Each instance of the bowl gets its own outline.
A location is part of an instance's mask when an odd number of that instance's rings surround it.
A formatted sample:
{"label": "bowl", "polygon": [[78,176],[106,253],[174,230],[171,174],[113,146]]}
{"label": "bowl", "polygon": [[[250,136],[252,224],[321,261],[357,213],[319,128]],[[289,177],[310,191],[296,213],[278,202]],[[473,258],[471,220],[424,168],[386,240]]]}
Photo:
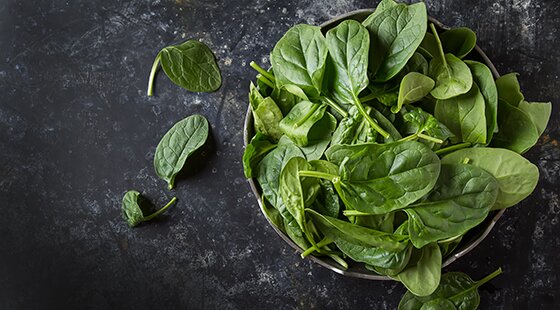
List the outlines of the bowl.
{"label": "bowl", "polygon": [[[470,252],[486,238],[505,211],[504,209],[489,214],[485,221],[467,233],[463,238],[461,242],[453,253],[445,257],[441,267],[447,267],[456,260]],[[309,254],[306,258],[330,270],[342,275],[364,279],[377,280],[392,280],[388,277],[380,275],[366,269],[363,263],[350,262],[348,269],[344,269],[332,259],[328,257],[317,257]],[[322,32],[324,33],[337,25],[342,21],[349,19],[353,19],[361,22],[367,18],[375,9],[359,9],[336,17],[320,25]],[[250,106],[249,105],[246,115],[244,127],[244,143],[246,147],[254,135],[254,129],[253,118]],[[486,64],[490,68],[495,79],[500,76],[495,67],[481,48],[477,45],[472,53],[472,57]],[[268,219],[264,213],[261,196],[262,192],[255,178],[248,180],[252,191],[255,196],[263,214]],[[288,236],[278,229],[269,221],[270,225],[283,240],[299,253],[304,251],[292,241]],[[429,22],[433,23],[439,30],[446,30],[451,29],[432,17],[429,17]]]}

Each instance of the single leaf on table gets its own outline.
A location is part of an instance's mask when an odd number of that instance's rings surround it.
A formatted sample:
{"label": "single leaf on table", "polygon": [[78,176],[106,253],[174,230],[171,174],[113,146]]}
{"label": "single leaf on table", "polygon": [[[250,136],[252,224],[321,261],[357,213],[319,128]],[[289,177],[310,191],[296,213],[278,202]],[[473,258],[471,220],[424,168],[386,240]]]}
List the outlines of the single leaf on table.
{"label": "single leaf on table", "polygon": [[505,101],[500,99],[498,105],[498,120],[499,132],[495,134],[490,146],[509,149],[520,154],[527,152],[530,148],[536,144],[540,135],[538,130],[531,117],[531,116],[519,107],[513,106]]}
{"label": "single leaf on table", "polygon": [[478,281],[474,281],[466,274],[458,272],[450,272],[442,275],[440,283],[436,290],[431,294],[427,296],[415,296],[410,290],[404,294],[398,306],[398,310],[413,310],[436,309],[450,309],[473,310],[478,308],[480,301],[480,297],[477,288],[486,283],[502,273],[501,267],[498,270]]}
{"label": "single leaf on table", "polygon": [[309,142],[309,132],[315,124],[324,117],[327,106],[324,104],[317,104],[307,101],[302,101],[295,105],[288,115],[280,121],[279,126],[280,130],[294,141],[298,146],[306,146]]}
{"label": "single leaf on table", "polygon": [[426,6],[422,1],[411,5],[403,4],[393,4],[385,6],[377,15],[375,12],[366,19],[362,24],[369,30],[371,41],[371,47],[369,51],[369,71],[376,81],[384,82],[389,80],[400,72],[414,53],[422,41],[422,36],[426,31],[428,21],[427,18]]}
{"label": "single leaf on table", "polygon": [[405,287],[415,295],[420,296],[427,296],[433,293],[437,288],[440,282],[442,263],[442,258],[439,246],[435,243],[431,243],[420,249],[414,249],[409,264],[402,272],[397,275],[397,279],[402,282]]}
{"label": "single leaf on table", "polygon": [[134,227],[140,224],[140,223],[148,221],[156,217],[166,211],[176,201],[175,197],[171,199],[167,205],[149,215],[145,214],[149,212],[149,203],[142,197],[138,191],[130,190],[125,193],[122,202],[121,210],[123,219],[126,220],[129,227]]}
{"label": "single leaf on table", "polygon": [[440,52],[430,61],[429,70],[429,76],[433,78],[436,83],[435,87],[431,92],[431,94],[434,98],[442,100],[449,99],[466,93],[471,89],[473,82],[472,75],[468,66],[462,61],[454,55],[449,53],[445,54],[438,35],[434,25],[431,24],[432,30]]}
{"label": "single leaf on table", "polygon": [[283,133],[280,131],[279,124],[283,117],[282,112],[271,97],[264,98],[252,82],[250,85],[249,100],[254,119],[255,131],[259,133],[259,132],[269,137],[275,142],[279,140]]}
{"label": "single leaf on table", "polygon": [[343,240],[357,244],[366,247],[379,247],[389,251],[400,251],[406,248],[408,244],[408,238],[405,236],[382,232],[359,226],[346,221],[320,214],[311,209],[306,209],[307,216],[308,214],[313,221],[313,222],[325,236],[336,242],[338,240]]}
{"label": "single leaf on table", "polygon": [[154,157],[154,167],[156,172],[159,177],[167,182],[169,189],[173,188],[176,175],[181,171],[188,157],[189,157],[206,142],[209,129],[207,119],[200,115],[192,115],[178,122],[163,136],[156,149]]}
{"label": "single leaf on table", "polygon": [[278,146],[275,144],[270,142],[266,136],[258,132],[251,140],[251,141],[246,147],[243,156],[242,160],[244,169],[244,173],[246,178],[253,178],[253,171],[255,171],[258,164],[266,154]]}
{"label": "single leaf on table", "polygon": [[428,95],[435,85],[435,82],[430,78],[420,73],[414,72],[410,72],[405,76],[401,82],[399,91],[398,102],[397,106],[393,106],[390,110],[394,113],[398,113],[401,109],[404,104],[410,104],[420,100],[427,95]]}
{"label": "single leaf on table", "polygon": [[415,247],[420,248],[430,243],[464,234],[469,230],[484,221],[495,202],[498,194],[499,186],[495,178],[484,170],[473,165],[459,164],[442,164],[438,181],[431,193],[419,201],[404,209],[408,216],[408,227],[411,241]]}
{"label": "single leaf on table", "polygon": [[454,134],[455,138],[451,138],[456,142],[465,142],[485,144],[487,135],[486,129],[485,104],[485,100],[475,82],[468,93],[450,99],[437,101],[435,109],[435,117],[440,121]]}
{"label": "single leaf on table", "polygon": [[329,148],[326,152],[327,159],[337,165],[345,172],[342,176],[330,177],[341,198],[348,207],[369,214],[383,214],[403,208],[428,193],[436,183],[440,168],[440,159],[426,145],[413,141],[404,141],[385,144],[336,145]]}
{"label": "single leaf on table", "polygon": [[507,208],[515,205],[530,195],[536,187],[539,177],[539,171],[537,167],[522,156],[510,150],[498,148],[484,148],[468,148],[456,151],[447,155],[442,158],[442,164],[462,163],[468,159],[468,164],[476,166],[483,169],[489,173],[497,180],[499,187],[498,195],[495,203],[492,208],[493,210]]}
{"label": "single leaf on table", "polygon": [[212,92],[218,89],[221,85],[221,74],[213,53],[204,43],[193,40],[189,40],[179,45],[171,46],[166,47],[159,52],[153,64],[148,85],[148,96],[152,96],[153,90],[154,77],[160,63],[164,71],[173,83],[190,91],[197,92]]}
{"label": "single leaf on table", "polygon": [[485,64],[478,62],[469,60],[465,60],[465,62],[469,67],[473,76],[474,83],[478,86],[481,93],[484,98],[485,104],[486,132],[487,133],[486,144],[490,143],[493,137],[494,132],[498,131],[497,123],[498,101],[498,95],[496,85],[491,71]]}
{"label": "single leaf on table", "polygon": [[277,88],[281,88],[286,84],[292,84],[298,86],[311,98],[318,98],[321,92],[326,60],[328,52],[323,34],[321,32],[320,27],[301,24],[290,28],[276,44],[271,54],[271,61],[274,71]]}
{"label": "single leaf on table", "polygon": [[446,53],[450,53],[456,56],[461,59],[465,57],[468,54],[475,48],[477,39],[476,40],[476,35],[471,29],[464,27],[459,27],[461,28],[456,28],[445,31],[441,34],[441,41],[443,49]]}

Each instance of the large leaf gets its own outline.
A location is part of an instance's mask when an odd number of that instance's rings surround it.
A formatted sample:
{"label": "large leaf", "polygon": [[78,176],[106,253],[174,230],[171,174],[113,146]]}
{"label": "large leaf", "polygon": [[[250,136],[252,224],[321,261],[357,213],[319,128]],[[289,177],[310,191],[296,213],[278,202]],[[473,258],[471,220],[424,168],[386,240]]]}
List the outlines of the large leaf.
{"label": "large leaf", "polygon": [[498,182],[499,190],[496,201],[492,209],[500,209],[510,207],[515,205],[531,194],[537,185],[539,177],[538,167],[520,155],[510,150],[497,148],[468,148],[459,150],[445,156],[442,160],[442,164],[462,163],[467,159],[469,164],[479,167],[490,173]]}
{"label": "large leaf", "polygon": [[446,53],[450,53],[462,59],[474,49],[476,45],[476,35],[470,28],[463,27],[451,29],[446,31],[441,34],[441,41],[443,49]]}
{"label": "large leaf", "polygon": [[427,17],[426,6],[422,1],[411,5],[402,4],[390,5],[384,6],[382,10],[369,16],[363,23],[370,33],[371,45],[369,59],[369,72],[374,76],[376,81],[387,81],[396,75],[407,63],[421,43],[427,27]]}
{"label": "large leaf", "polygon": [[495,202],[498,194],[499,185],[495,178],[484,170],[473,165],[457,164],[442,164],[438,181],[432,192],[420,201],[403,210],[410,216],[408,221],[410,238],[415,247],[420,248],[430,243],[464,234],[465,232],[481,223],[485,219]]}
{"label": "large leaf", "polygon": [[412,141],[404,141],[385,144],[337,145],[333,146],[326,151],[326,155],[329,160],[337,165],[341,165],[344,173],[333,182],[337,191],[347,206],[353,209],[372,214],[382,214],[405,207],[426,194],[432,189],[437,179],[440,168],[439,158],[424,144]]}
{"label": "large leaf", "polygon": [[271,54],[271,63],[273,65],[277,88],[281,88],[286,84],[292,84],[297,86],[304,90],[307,95],[314,98],[320,95],[325,68],[326,59],[328,53],[324,38],[319,27],[302,24],[293,27],[285,33],[283,37],[276,44]]}
{"label": "large leaf", "polygon": [[476,84],[473,84],[471,90],[466,94],[446,100],[438,100],[435,109],[435,117],[445,125],[455,136],[455,142],[468,142],[485,144],[487,135],[486,129],[485,106],[485,100]]}
{"label": "large leaf", "polygon": [[417,259],[411,258],[409,264],[402,272],[397,275],[397,279],[402,282],[409,291],[418,296],[426,296],[432,294],[437,288],[440,282],[442,263],[442,258],[439,246],[435,243],[427,245],[421,249],[415,250]]}
{"label": "large leaf", "polygon": [[524,153],[537,143],[539,136],[539,132],[531,117],[528,113],[518,107],[512,105],[503,100],[500,99],[498,106],[498,125],[500,130],[494,137],[491,143],[492,146],[509,149],[521,154]]}
{"label": "large leaf", "polygon": [[498,129],[497,124],[498,100],[498,95],[496,85],[491,71],[485,64],[478,62],[469,60],[465,60],[465,62],[469,67],[473,76],[473,80],[478,87],[485,101],[485,107],[486,129],[487,136],[486,141],[487,145],[491,141],[494,133]]}

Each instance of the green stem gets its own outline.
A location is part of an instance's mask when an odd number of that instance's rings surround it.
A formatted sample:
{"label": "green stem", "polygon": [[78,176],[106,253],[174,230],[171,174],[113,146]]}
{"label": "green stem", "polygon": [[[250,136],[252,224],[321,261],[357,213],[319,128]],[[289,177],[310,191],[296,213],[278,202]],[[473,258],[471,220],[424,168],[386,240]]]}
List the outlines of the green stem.
{"label": "green stem", "polygon": [[417,139],[418,138],[418,134],[413,134],[411,135],[410,135],[399,140],[399,142],[404,141],[412,141]]}
{"label": "green stem", "polygon": [[262,75],[271,81],[275,82],[275,77],[257,64],[253,61],[251,61],[250,64],[250,66]]}
{"label": "green stem", "polygon": [[502,269],[500,268],[498,268],[498,269],[489,275],[478,281],[476,281],[475,289],[476,288],[477,288],[491,280],[496,277],[502,273]]}
{"label": "green stem", "polygon": [[348,116],[348,113],[335,102],[331,99],[327,97],[323,96],[322,96],[319,98],[332,108],[338,113],[345,118],[346,117]]}
{"label": "green stem", "polygon": [[327,245],[332,243],[333,241],[325,237],[324,239],[319,242],[314,246],[311,247],[306,250],[301,254],[301,258],[305,258],[307,256],[316,251],[317,251],[321,250],[319,249]]}
{"label": "green stem", "polygon": [[373,214],[369,213],[368,213],[356,210],[345,210],[344,209],[343,214],[348,217],[349,216],[368,216]]}
{"label": "green stem", "polygon": [[167,210],[167,209],[173,205],[177,199],[176,197],[173,197],[166,205],[152,214],[144,218],[143,221],[149,221],[156,217]]}
{"label": "green stem", "polygon": [[372,93],[370,94],[369,94],[361,98],[358,98],[359,101],[363,103],[366,102],[376,99],[378,96],[378,94]]}
{"label": "green stem", "polygon": [[426,135],[422,133],[418,133],[417,135],[419,139],[420,138],[430,141],[440,144],[444,142],[443,140]]}
{"label": "green stem", "polygon": [[441,41],[438,34],[434,24],[432,23],[431,22],[430,26],[435,38],[438,45],[438,49],[442,58],[442,61],[445,67],[448,68],[446,60]]}
{"label": "green stem", "polygon": [[257,74],[257,79],[268,86],[272,88],[274,88],[274,84],[269,80],[261,74],[259,74],[258,76]]}
{"label": "green stem", "polygon": [[301,177],[310,177],[324,179],[333,182],[338,178],[338,176],[322,172],[302,170],[298,172],[298,176]]}
{"label": "green stem", "polygon": [[472,144],[468,142],[463,142],[465,143],[462,143],[454,145],[444,148],[440,149],[435,151],[435,153],[439,155],[442,154],[453,151],[469,147]]}
{"label": "green stem", "polygon": [[151,69],[151,73],[150,73],[148,85],[147,96],[153,96],[153,86],[155,75],[159,66],[159,65],[161,58],[161,54],[158,53],[158,54],[155,59]]}
{"label": "green stem", "polygon": [[390,137],[390,134],[380,127],[370,116],[365,110],[364,106],[362,104],[358,98],[354,95],[353,94],[354,102],[358,110],[366,120],[369,124],[369,125],[386,139]]}
{"label": "green stem", "polygon": [[348,269],[348,265],[345,260],[342,259],[342,258],[337,255],[332,254],[328,256],[330,257],[336,262],[342,266],[344,270]]}
{"label": "green stem", "polygon": [[313,104],[312,108],[310,110],[305,117],[301,119],[297,122],[296,122],[295,126],[298,127],[305,123],[309,118],[310,117],[315,113],[320,106],[321,108],[321,104]]}

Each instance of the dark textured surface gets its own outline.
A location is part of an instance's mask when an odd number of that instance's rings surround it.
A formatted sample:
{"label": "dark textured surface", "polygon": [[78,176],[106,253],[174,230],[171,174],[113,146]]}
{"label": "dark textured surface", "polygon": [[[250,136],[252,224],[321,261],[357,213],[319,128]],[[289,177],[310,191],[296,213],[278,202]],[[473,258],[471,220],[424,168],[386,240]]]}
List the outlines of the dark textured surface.
{"label": "dark textured surface", "polygon": [[[270,228],[261,214],[241,171],[242,129],[248,83],[255,73],[247,66],[251,59],[267,65],[267,56],[275,41],[294,23],[319,23],[353,9],[375,6],[369,1],[334,0],[322,1],[180,1],[27,1],[5,0],[0,2],[0,273],[0,309],[176,309],[359,308],[394,309],[405,289],[395,282],[378,282],[342,277],[298,257]],[[560,178],[559,115],[555,106],[551,122],[542,140],[527,156],[540,167],[541,180],[534,194],[517,207],[507,211],[491,234],[479,247],[446,270],[463,271],[477,279],[501,266],[506,273],[483,288],[481,309],[560,309],[560,264],[557,258],[560,247],[560,212],[558,183]],[[451,26],[469,26],[477,32],[480,43],[501,72],[519,71],[522,86],[528,99],[560,102],[560,50],[558,46],[560,26],[560,2],[553,0],[475,0],[432,0],[427,2],[430,14]],[[216,53],[225,81],[220,91],[210,94],[195,94],[174,86],[162,73],[157,77],[156,97],[145,96],[147,79],[153,58],[160,48],[186,38],[199,38]],[[157,178],[152,167],[153,153],[161,135],[177,121],[195,112],[206,116],[212,127],[214,145],[203,154],[204,160],[191,174],[178,180],[176,190],[167,192],[165,183]],[[124,191],[135,188],[161,206],[175,194],[180,202],[161,219],[137,229],[129,229],[120,217],[120,202]]]}

